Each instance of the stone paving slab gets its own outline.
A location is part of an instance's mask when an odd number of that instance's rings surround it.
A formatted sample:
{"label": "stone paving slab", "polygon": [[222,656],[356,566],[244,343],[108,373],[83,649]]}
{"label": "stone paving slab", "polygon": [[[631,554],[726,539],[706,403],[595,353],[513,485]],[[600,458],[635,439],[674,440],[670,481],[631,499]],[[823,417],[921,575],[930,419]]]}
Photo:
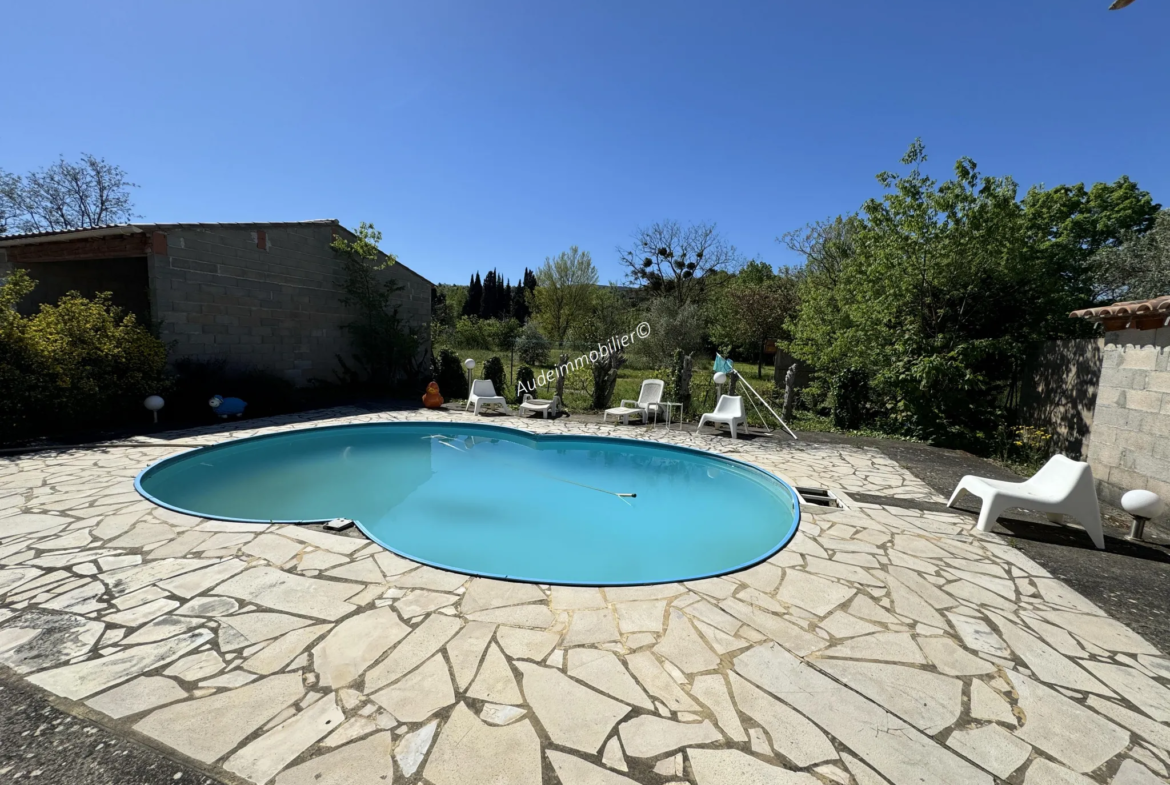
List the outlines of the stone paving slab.
{"label": "stone paving slab", "polygon": [[[944,499],[875,448],[749,440],[609,424],[493,417],[491,423],[546,433],[591,433],[685,444],[751,462],[795,484],[829,488],[846,500],[846,509],[805,508],[799,537],[764,564],[721,578],[651,587],[572,589],[477,579],[413,564],[352,533],[210,521],[162,510],[133,493],[132,478],[145,466],[184,448],[297,427],[426,419],[424,412],[368,413],[337,409],[212,428],[91,448],[22,455],[0,459],[0,667],[123,737],[149,742],[182,763],[229,782],[616,785],[623,783],[925,785],[1166,782],[1170,765],[1170,658],[994,535],[976,533],[970,516],[851,501],[849,493],[938,503]],[[471,416],[443,413],[445,423]]]}

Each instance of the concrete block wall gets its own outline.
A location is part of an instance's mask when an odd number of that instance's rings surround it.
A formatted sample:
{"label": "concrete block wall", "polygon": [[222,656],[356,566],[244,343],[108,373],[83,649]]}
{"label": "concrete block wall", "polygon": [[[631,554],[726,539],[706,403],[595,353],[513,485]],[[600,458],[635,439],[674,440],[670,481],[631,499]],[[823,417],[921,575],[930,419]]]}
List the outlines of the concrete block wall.
{"label": "concrete block wall", "polygon": [[[314,378],[334,380],[338,355],[349,358],[348,338],[342,327],[353,318],[342,304],[341,265],[329,247],[335,231],[346,232],[334,223],[239,226],[195,225],[159,227],[152,241],[152,252],[148,257],[154,318],[162,323],[160,336],[173,346],[171,357],[224,358],[233,363],[276,372],[301,385]],[[404,287],[397,295],[400,316],[407,325],[418,328],[424,340],[429,336],[431,282],[399,263],[380,273]]]}
{"label": "concrete block wall", "polygon": [[1152,330],[1123,330],[1106,333],[1088,459],[1098,485],[1101,500],[1117,506],[1123,492],[1133,489],[1149,489],[1170,502],[1170,326]]}
{"label": "concrete block wall", "polygon": [[1035,346],[1031,361],[1022,379],[1018,413],[1021,423],[1044,430],[1052,436],[1052,449],[1075,459],[1084,461],[1091,443],[1090,435],[1093,430],[1093,417],[1101,371],[1104,337],[1048,341]]}

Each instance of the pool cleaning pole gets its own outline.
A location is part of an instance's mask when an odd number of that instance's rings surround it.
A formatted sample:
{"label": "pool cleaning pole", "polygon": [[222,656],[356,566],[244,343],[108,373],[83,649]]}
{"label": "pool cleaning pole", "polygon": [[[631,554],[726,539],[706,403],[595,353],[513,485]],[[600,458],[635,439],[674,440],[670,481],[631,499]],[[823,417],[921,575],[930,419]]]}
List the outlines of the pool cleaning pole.
{"label": "pool cleaning pole", "polygon": [[738,371],[732,371],[737,377],[760,402],[777,420],[784,429],[791,435],[794,440],[799,440],[796,435],[787,425],[784,421],[747,381]]}

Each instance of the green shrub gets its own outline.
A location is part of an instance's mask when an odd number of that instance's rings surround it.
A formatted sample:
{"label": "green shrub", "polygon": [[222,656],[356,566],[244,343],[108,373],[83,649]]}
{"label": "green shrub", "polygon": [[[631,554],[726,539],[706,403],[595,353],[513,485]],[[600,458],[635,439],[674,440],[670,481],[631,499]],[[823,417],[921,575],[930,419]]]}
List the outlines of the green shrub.
{"label": "green shrub", "polygon": [[507,319],[490,319],[482,321],[482,326],[491,348],[501,352],[510,352],[514,342],[521,330],[521,324],[515,319],[509,318]]}
{"label": "green shrub", "polygon": [[148,395],[167,392],[166,346],[134,318],[112,305],[110,293],[98,294],[92,301],[70,291],[54,305],[42,305],[37,314],[26,317],[16,312],[16,305],[34,290],[35,284],[23,270],[15,270],[0,287],[0,408],[0,432],[8,438],[20,438],[109,425],[145,417],[142,400]]}
{"label": "green shrub", "polygon": [[492,356],[486,360],[483,366],[483,378],[491,381],[498,395],[506,395],[507,388],[505,378],[505,369],[501,359],[497,356]]}
{"label": "green shrub", "polygon": [[517,404],[522,402],[525,394],[531,394],[535,396],[535,375],[533,369],[527,365],[523,365],[518,370],[516,376],[517,386],[515,391]]}
{"label": "green shrub", "polygon": [[439,354],[437,371],[434,375],[434,379],[439,386],[441,394],[447,399],[466,399],[468,395],[468,387],[465,370],[458,355],[452,349],[442,349]]}
{"label": "green shrub", "polygon": [[995,447],[995,455],[1003,462],[1025,474],[1032,474],[1039,470],[1053,454],[1052,435],[1045,430],[1025,425],[1017,426],[1002,425],[993,436],[991,440]]}
{"label": "green shrub", "polygon": [[549,341],[545,338],[534,322],[528,322],[520,332],[516,340],[515,345],[520,361],[526,365],[537,367],[545,367],[548,363]]}
{"label": "green shrub", "polygon": [[456,323],[454,333],[454,342],[462,349],[474,349],[487,350],[493,348],[491,338],[485,328],[485,323],[475,316],[465,316],[459,318]]}
{"label": "green shrub", "polygon": [[833,405],[831,411],[832,422],[835,427],[847,430],[853,430],[858,428],[869,419],[869,407],[870,391],[869,380],[864,371],[856,368],[847,368],[836,375],[832,382]]}

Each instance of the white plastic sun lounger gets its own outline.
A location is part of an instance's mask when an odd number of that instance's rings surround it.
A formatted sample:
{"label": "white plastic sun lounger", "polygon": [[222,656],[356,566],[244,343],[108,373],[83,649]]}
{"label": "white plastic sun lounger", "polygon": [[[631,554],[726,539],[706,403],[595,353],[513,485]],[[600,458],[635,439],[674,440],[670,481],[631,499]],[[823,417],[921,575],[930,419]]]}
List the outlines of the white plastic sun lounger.
{"label": "white plastic sun lounger", "polygon": [[699,430],[708,422],[714,425],[723,424],[728,425],[733,439],[737,438],[737,426],[747,428],[745,409],[742,396],[721,395],[718,401],[714,412],[703,414],[698,425]]}
{"label": "white plastic sun lounger", "polygon": [[505,414],[511,414],[505,398],[497,394],[490,379],[477,379],[473,380],[468,400],[465,406],[465,412],[468,407],[474,407],[473,414],[479,415],[482,406],[498,406],[502,408]]}
{"label": "white plastic sun lounger", "polygon": [[[648,422],[650,413],[659,411],[666,383],[658,379],[647,379],[642,382],[639,397],[636,401],[629,399],[622,399],[619,407],[606,411],[621,415],[619,410],[627,410],[634,409],[640,411],[643,423]],[[628,413],[624,419],[628,424]]]}
{"label": "white plastic sun lounger", "polygon": [[1053,456],[1034,476],[1023,482],[1010,482],[969,475],[963,477],[956,487],[948,503],[948,507],[953,507],[960,494],[965,491],[981,498],[982,505],[977,527],[979,531],[989,531],[992,524],[1005,509],[1015,507],[1044,513],[1054,522],[1062,512],[1081,523],[1098,549],[1105,549],[1098,501],[1090,465],[1058,454]]}
{"label": "white plastic sun lounger", "polygon": [[537,399],[526,393],[524,395],[522,403],[518,407],[521,414],[528,412],[541,413],[545,419],[557,417],[560,405],[559,396],[555,396],[551,399]]}

